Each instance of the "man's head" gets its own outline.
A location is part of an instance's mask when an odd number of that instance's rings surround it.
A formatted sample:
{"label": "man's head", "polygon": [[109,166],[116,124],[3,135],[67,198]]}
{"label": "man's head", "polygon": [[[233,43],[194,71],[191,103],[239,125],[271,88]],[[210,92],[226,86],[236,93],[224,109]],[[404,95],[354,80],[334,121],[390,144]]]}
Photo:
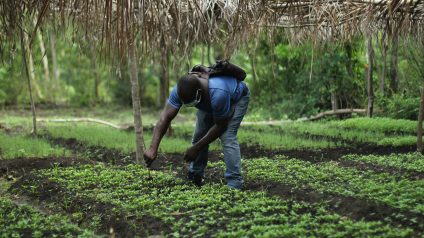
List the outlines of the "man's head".
{"label": "man's head", "polygon": [[197,75],[193,74],[188,74],[178,79],[177,84],[177,93],[179,97],[182,101],[184,105],[189,106],[194,106],[198,103],[200,102],[202,93],[201,84]]}

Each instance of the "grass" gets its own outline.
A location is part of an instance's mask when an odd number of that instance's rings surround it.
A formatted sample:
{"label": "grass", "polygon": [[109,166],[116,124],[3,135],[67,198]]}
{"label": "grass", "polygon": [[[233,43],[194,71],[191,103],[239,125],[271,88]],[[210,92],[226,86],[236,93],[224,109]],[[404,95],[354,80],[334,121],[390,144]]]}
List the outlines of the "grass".
{"label": "grass", "polygon": [[35,138],[31,138],[26,136],[18,135],[7,135],[0,131],[0,159],[11,159],[19,157],[23,157],[27,158],[32,157],[37,157],[60,156],[67,156],[71,154],[70,152],[64,149],[59,147],[55,147],[51,145],[43,139]]}
{"label": "grass", "polygon": [[[138,218],[146,215],[156,217],[171,225],[172,233],[167,235],[178,237],[200,237],[205,236],[228,237],[309,237],[313,236],[324,237],[330,236],[335,237],[399,237],[411,235],[411,230],[407,228],[396,228],[380,222],[353,221],[328,211],[323,203],[314,205],[271,197],[262,192],[236,191],[220,185],[206,185],[200,188],[185,184],[180,180],[168,174],[155,171],[149,172],[140,166],[132,165],[125,167],[106,167],[102,165],[67,168],[57,168],[39,171],[37,176],[48,179],[64,187],[70,193],[63,193],[63,200],[75,199],[74,195],[86,197],[99,201],[114,204],[119,210]],[[30,181],[34,187],[41,186],[37,181]]]}
{"label": "grass", "polygon": [[[66,125],[50,123],[46,125],[46,129],[53,137],[68,138],[74,138],[78,140],[94,146],[101,146],[112,149],[117,149],[127,153],[134,152],[135,150],[135,137],[133,132],[127,132],[114,129],[101,125],[96,125],[85,123],[70,123]],[[167,153],[183,153],[191,144],[192,141],[178,137],[167,137],[165,136],[162,141],[158,152]],[[144,133],[144,139],[147,147],[150,146],[152,134],[150,133]],[[218,143],[213,143],[210,148],[214,150],[218,149],[219,145]]]}
{"label": "grass", "polygon": [[357,130],[379,132],[397,134],[403,134],[401,133],[410,134],[415,134],[417,129],[417,121],[407,120],[403,119],[381,118],[370,118],[363,117],[359,118],[353,118],[342,121],[335,121],[328,124],[336,126],[339,128]]}
{"label": "grass", "polygon": [[329,148],[337,146],[336,143],[325,140],[317,140],[296,136],[291,133],[287,133],[283,132],[280,133],[264,131],[259,133],[253,130],[249,130],[249,128],[241,128],[238,134],[238,138],[239,142],[251,146],[258,145],[261,147],[268,149],[284,149],[288,150],[293,149],[314,149]]}
{"label": "grass", "polygon": [[[129,124],[133,123],[133,119],[132,108],[128,107],[114,106],[100,106],[98,107],[76,108],[63,108],[49,109],[37,108],[37,118],[46,118],[50,119],[61,118],[77,118],[86,117],[95,118],[118,124]],[[24,121],[30,126],[32,122],[30,110],[19,109],[9,110],[0,110],[0,122],[4,123],[8,123],[12,125]],[[143,125],[152,125],[157,122],[161,109],[156,109],[142,108]],[[179,123],[181,123],[189,125],[195,123],[195,115],[192,111],[186,110],[176,116],[175,120]]]}

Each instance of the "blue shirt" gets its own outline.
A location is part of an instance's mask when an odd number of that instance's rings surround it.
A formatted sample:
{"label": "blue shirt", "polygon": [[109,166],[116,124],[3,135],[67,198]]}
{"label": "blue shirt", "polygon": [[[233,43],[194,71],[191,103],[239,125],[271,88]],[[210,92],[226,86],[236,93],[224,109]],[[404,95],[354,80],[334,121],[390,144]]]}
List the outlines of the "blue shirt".
{"label": "blue shirt", "polygon": [[[200,102],[195,106],[200,110],[210,113],[216,118],[227,118],[232,116],[233,112],[232,106],[241,98],[244,88],[248,88],[244,82],[237,82],[237,79],[227,76],[215,76],[208,79],[208,89],[210,101],[206,98],[202,98]],[[168,99],[168,104],[176,109],[180,109],[182,105],[182,102],[177,93],[177,85],[175,85]]]}

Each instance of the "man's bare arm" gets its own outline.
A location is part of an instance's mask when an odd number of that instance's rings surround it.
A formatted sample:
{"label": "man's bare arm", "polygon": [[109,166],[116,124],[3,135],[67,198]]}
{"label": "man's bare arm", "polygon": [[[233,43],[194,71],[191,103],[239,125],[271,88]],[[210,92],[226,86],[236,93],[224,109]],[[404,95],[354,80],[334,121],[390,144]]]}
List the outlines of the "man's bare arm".
{"label": "man's bare arm", "polygon": [[152,143],[151,144],[150,149],[145,152],[144,156],[151,160],[155,158],[157,155],[158,147],[171,122],[175,117],[178,113],[179,110],[174,108],[168,104],[167,103],[164,109],[161,113],[160,117],[153,131]]}
{"label": "man's bare arm", "polygon": [[204,137],[200,139],[200,140],[187,150],[184,159],[188,161],[193,161],[197,156],[200,150],[215,140],[225,132],[227,128],[230,118],[225,118],[227,119],[215,119],[215,125],[211,127]]}

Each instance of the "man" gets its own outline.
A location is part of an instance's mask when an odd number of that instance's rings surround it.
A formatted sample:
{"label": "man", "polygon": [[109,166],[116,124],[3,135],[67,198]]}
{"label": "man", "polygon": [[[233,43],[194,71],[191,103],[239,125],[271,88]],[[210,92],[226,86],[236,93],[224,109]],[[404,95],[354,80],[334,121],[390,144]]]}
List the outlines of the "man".
{"label": "man", "polygon": [[192,146],[186,150],[184,157],[185,160],[190,162],[189,167],[188,179],[194,182],[196,185],[201,186],[203,182],[204,172],[208,159],[208,152],[209,144],[218,138],[220,138],[223,148],[226,167],[225,176],[228,186],[232,188],[239,189],[242,187],[243,181],[241,173],[241,157],[239,144],[237,140],[237,132],[241,122],[247,110],[250,96],[249,89],[245,83],[229,76],[211,76],[209,79],[201,74],[189,74],[179,79],[174,87],[155,127],[153,133],[152,143],[149,149],[145,151],[144,157],[148,165],[156,158],[159,145],[172,120],[173,120],[182,106],[194,106],[198,109],[195,132],[192,141]]}

